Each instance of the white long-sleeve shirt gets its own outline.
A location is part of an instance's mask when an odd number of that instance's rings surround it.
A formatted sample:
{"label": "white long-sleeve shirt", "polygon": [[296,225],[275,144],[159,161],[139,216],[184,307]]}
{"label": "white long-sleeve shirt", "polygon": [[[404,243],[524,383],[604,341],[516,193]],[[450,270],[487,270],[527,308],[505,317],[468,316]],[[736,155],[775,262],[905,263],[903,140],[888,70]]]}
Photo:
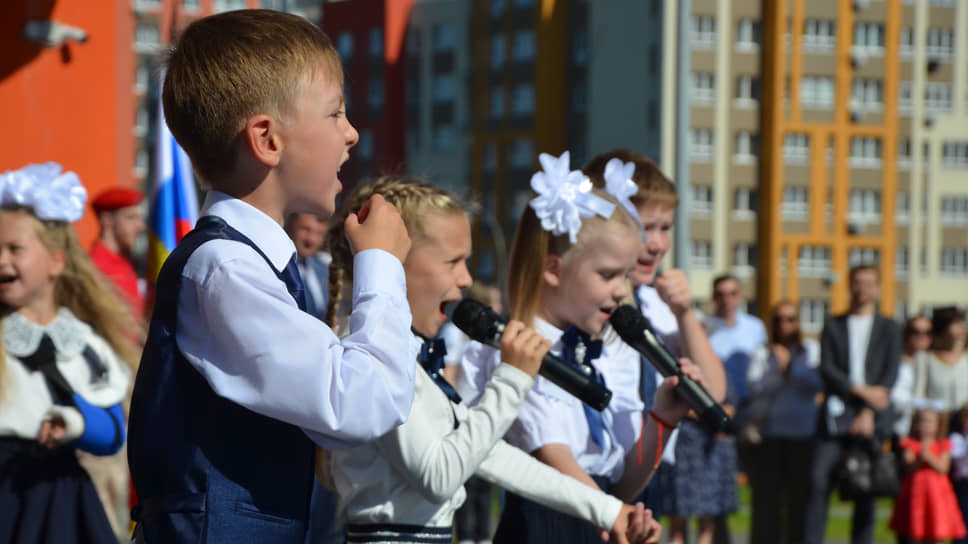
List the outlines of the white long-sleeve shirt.
{"label": "white long-sleeve shirt", "polygon": [[472,408],[451,402],[425,372],[419,371],[415,381],[415,397],[409,421],[374,442],[349,450],[333,452],[329,459],[329,473],[340,496],[343,515],[351,524],[391,523],[435,527],[450,527],[454,513],[465,501],[464,482],[474,474],[517,494],[607,529],[613,525],[621,509],[620,501],[558,472],[500,439],[512,421],[533,381],[528,375],[509,365],[501,364],[493,373],[493,377],[484,388],[477,405]]}
{"label": "white long-sleeve shirt", "polygon": [[[402,266],[399,260],[383,250],[360,251],[354,258],[353,312],[350,317],[350,334],[341,341],[324,323],[298,308],[286,286],[249,245],[229,240],[213,240],[201,245],[189,258],[183,270],[178,306],[176,342],[183,355],[204,377],[217,394],[258,413],[301,427],[316,442],[331,449],[346,448],[374,439],[406,420],[412,400],[416,356],[420,347],[410,331],[411,321]],[[246,202],[210,190],[201,214],[218,216],[255,243],[268,258],[277,272],[283,270],[296,250],[280,224]]]}
{"label": "white long-sleeve shirt", "polygon": [[[638,392],[641,369],[639,354],[619,339],[606,338],[601,356],[592,363],[603,376],[606,386],[614,393],[607,409],[601,412],[604,431],[602,448],[594,444],[581,401],[540,375],[524,401],[520,413],[506,435],[507,442],[529,452],[550,444],[564,444],[568,446],[577,463],[587,474],[607,476],[612,483],[618,481],[624,472],[624,457],[637,441],[641,430],[643,405]],[[469,404],[474,404],[494,371],[500,367],[498,350],[472,342],[465,351],[461,363],[457,390]],[[561,330],[539,318],[535,318],[534,330],[552,342],[551,353],[557,355],[561,353]]]}

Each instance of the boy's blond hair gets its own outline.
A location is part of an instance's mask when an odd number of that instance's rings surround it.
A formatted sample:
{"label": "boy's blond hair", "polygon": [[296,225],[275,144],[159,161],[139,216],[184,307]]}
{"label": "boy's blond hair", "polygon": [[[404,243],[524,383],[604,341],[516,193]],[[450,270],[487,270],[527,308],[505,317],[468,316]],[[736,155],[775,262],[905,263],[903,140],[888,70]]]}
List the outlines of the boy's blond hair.
{"label": "boy's blond hair", "polygon": [[665,204],[674,209],[678,206],[679,198],[674,186],[653,161],[645,156],[630,150],[621,148],[597,155],[587,162],[582,169],[584,174],[590,178],[595,186],[601,188],[605,187],[604,173],[606,164],[613,158],[617,158],[625,162],[635,163],[635,169],[632,179],[639,189],[629,198],[636,207],[656,203]]}
{"label": "boy's blond hair", "polygon": [[594,195],[615,205],[615,210],[608,219],[597,215],[583,219],[575,244],[570,243],[568,234],[554,235],[544,229],[532,208],[526,205],[516,230],[510,251],[508,293],[511,317],[522,322],[531,328],[540,309],[544,264],[549,255],[558,255],[565,261],[579,258],[588,247],[590,241],[597,240],[597,236],[624,229],[637,233],[639,227],[634,218],[610,195],[599,189],[592,189]]}
{"label": "boy's blond hair", "polygon": [[166,121],[175,138],[188,154],[198,175],[216,190],[226,182],[222,178],[234,168],[236,144],[248,118],[261,112],[282,118],[292,113],[296,96],[304,87],[307,78],[328,77],[343,87],[343,76],[340,58],[328,37],[316,26],[302,17],[271,10],[241,10],[222,13],[200,19],[187,27],[167,57],[167,68],[162,94]]}

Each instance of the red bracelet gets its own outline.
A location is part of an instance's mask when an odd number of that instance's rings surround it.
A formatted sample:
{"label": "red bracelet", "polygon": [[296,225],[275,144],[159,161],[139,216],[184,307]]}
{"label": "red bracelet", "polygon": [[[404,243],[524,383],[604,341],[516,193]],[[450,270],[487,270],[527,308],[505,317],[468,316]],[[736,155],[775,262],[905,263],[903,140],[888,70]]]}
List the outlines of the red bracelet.
{"label": "red bracelet", "polygon": [[666,422],[662,419],[657,416],[653,410],[648,411],[649,416],[653,418],[656,422],[660,424],[660,426],[666,429],[671,429],[669,430],[675,429],[678,425],[671,425]]}

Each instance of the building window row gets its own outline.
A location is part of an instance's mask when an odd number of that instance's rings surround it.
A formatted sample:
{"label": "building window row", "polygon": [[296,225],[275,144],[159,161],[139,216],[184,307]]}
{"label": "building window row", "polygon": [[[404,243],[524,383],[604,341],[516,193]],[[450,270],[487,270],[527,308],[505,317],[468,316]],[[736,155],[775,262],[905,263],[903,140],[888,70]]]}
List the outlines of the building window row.
{"label": "building window row", "polygon": [[848,221],[861,224],[875,223],[879,223],[881,219],[881,192],[870,189],[854,189],[850,191],[848,211]]}
{"label": "building window row", "polygon": [[952,227],[968,227],[968,197],[943,197],[941,201],[940,223],[945,226]]}
{"label": "building window row", "polygon": [[692,45],[693,49],[709,49],[715,47],[716,39],[716,21],[715,16],[709,15],[694,15],[692,18]]}
{"label": "building window row", "polygon": [[691,138],[690,159],[696,162],[707,162],[712,160],[714,149],[714,138],[712,129],[691,129]]}
{"label": "building window row", "polygon": [[964,276],[968,275],[968,248],[946,248],[941,250],[940,273],[947,276]]}
{"label": "building window row", "polygon": [[696,240],[691,243],[691,265],[694,269],[701,270],[707,270],[712,268],[712,245],[710,241]]}
{"label": "building window row", "polygon": [[783,154],[784,163],[790,165],[804,165],[809,162],[810,138],[808,134],[804,133],[788,133],[784,135]]}
{"label": "building window row", "polygon": [[710,217],[713,211],[713,190],[711,186],[701,185],[692,185],[690,208],[691,212],[694,217]]}
{"label": "building window row", "polygon": [[784,187],[783,196],[781,203],[781,216],[784,220],[797,221],[802,221],[807,219],[809,207],[809,199],[806,187],[789,185]]}
{"label": "building window row", "polygon": [[834,20],[824,19],[806,19],[804,22],[803,45],[803,49],[808,52],[815,52],[819,53],[834,52],[836,45],[836,24]]}
{"label": "building window row", "polygon": [[715,74],[711,72],[692,72],[692,102],[698,104],[712,104],[715,99]]}
{"label": "building window row", "polygon": [[874,137],[853,137],[851,140],[849,160],[849,166],[857,168],[877,168],[881,166],[882,152],[882,139]]}
{"label": "building window row", "polygon": [[834,94],[835,87],[833,77],[827,76],[805,76],[801,78],[800,98],[801,106],[810,109],[827,110],[832,109],[834,102]]}
{"label": "building window row", "polygon": [[942,152],[941,163],[943,167],[955,169],[968,169],[968,141],[946,141],[942,143]]}

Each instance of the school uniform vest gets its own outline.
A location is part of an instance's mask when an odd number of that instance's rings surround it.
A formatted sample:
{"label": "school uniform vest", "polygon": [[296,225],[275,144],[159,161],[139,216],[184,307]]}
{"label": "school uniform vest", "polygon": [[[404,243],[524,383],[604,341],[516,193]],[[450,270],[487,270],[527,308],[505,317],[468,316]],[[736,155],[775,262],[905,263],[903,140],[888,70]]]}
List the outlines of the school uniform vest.
{"label": "school uniform vest", "polygon": [[144,541],[150,544],[180,542],[255,542],[264,543],[303,542],[307,528],[311,493],[314,477],[314,445],[300,428],[256,413],[217,395],[177,348],[175,338],[181,275],[188,258],[201,244],[214,239],[228,239],[249,245],[266,259],[266,265],[276,273],[267,257],[252,241],[217,217],[205,216],[170,255],[161,270],[149,334],[135,383],[131,407],[128,457],[131,474],[139,500],[132,513]]}

